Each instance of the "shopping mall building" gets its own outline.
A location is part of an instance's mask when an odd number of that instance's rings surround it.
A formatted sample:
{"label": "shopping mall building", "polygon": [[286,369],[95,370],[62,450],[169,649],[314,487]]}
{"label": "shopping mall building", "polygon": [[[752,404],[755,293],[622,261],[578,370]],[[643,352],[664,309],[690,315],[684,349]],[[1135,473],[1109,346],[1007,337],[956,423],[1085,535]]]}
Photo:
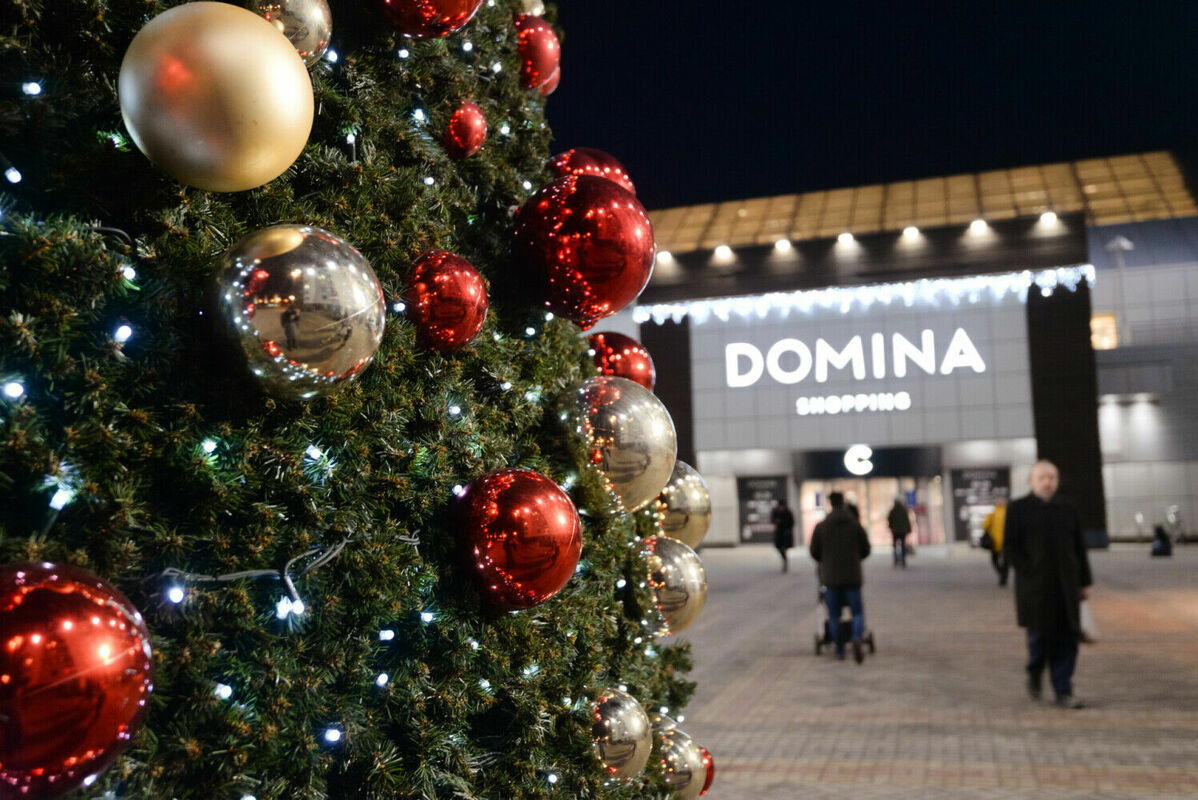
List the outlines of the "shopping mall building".
{"label": "shopping mall building", "polygon": [[998,496],[1024,494],[1029,467],[1037,457],[1050,458],[1062,469],[1061,491],[1077,505],[1091,544],[1148,533],[1176,505],[1182,524],[1192,528],[1198,519],[1198,208],[1172,155],[1157,152],[663,210],[652,213],[660,253],[653,278],[634,308],[598,327],[638,336],[656,360],[658,394],[670,409],[679,432],[679,457],[697,467],[709,483],[715,512],[706,545],[770,541],[769,507],[783,495],[798,512],[805,542],[834,488],[856,501],[875,543],[889,542],[885,516],[897,495],[916,512],[918,543],[969,541]]}

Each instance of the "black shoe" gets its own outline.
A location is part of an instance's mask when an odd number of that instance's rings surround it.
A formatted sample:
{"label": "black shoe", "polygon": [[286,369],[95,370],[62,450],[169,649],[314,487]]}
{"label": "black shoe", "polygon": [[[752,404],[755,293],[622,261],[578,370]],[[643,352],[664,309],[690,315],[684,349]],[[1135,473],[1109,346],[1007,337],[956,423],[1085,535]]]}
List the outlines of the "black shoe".
{"label": "black shoe", "polygon": [[1055,699],[1055,705],[1059,708],[1071,710],[1086,708],[1086,704],[1081,700],[1071,695],[1057,695]]}
{"label": "black shoe", "polygon": [[861,664],[864,660],[864,653],[861,641],[855,639],[852,643],[852,647],[853,657],[856,663]]}
{"label": "black shoe", "polygon": [[1042,673],[1036,672],[1028,672],[1027,689],[1030,696],[1034,699],[1040,699],[1042,695]]}

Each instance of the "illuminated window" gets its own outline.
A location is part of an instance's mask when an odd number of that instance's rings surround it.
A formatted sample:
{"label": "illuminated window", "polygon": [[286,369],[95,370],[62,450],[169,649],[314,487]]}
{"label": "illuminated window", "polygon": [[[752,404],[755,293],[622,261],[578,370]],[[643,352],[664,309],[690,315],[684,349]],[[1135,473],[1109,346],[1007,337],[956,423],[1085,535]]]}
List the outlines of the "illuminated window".
{"label": "illuminated window", "polygon": [[1090,325],[1093,350],[1106,350],[1115,349],[1118,345],[1118,334],[1115,314],[1111,313],[1093,314]]}

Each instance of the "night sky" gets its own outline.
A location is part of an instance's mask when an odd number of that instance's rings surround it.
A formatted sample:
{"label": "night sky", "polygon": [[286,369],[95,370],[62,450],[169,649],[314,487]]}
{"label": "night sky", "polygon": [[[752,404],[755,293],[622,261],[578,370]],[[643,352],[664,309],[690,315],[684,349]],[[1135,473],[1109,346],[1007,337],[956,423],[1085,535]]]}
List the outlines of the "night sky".
{"label": "night sky", "polygon": [[626,165],[646,206],[651,209],[1159,149],[1187,150],[1198,142],[1198,3],[1142,0],[1124,3],[1023,2],[883,3],[760,0],[746,3],[703,0],[559,0],[558,18],[563,31],[562,84],[548,102],[555,152],[579,145],[608,150]]}

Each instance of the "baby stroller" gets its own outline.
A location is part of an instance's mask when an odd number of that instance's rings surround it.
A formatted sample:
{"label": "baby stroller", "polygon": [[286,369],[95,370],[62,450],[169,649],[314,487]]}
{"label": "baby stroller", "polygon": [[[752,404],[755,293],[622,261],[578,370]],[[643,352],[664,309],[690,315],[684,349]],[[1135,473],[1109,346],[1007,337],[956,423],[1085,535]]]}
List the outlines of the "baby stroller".
{"label": "baby stroller", "polygon": [[[826,587],[820,584],[817,595],[819,608],[823,610],[823,620],[819,630],[814,635],[814,651],[817,656],[821,654],[825,647],[834,649],[836,640],[831,626],[832,622],[828,617],[826,599]],[[842,616],[837,622],[842,640],[847,643],[852,640],[852,621],[851,616],[847,618],[843,617],[844,608],[842,608]],[[876,652],[875,640],[872,631],[866,628],[862,640],[863,644],[871,655]]]}

